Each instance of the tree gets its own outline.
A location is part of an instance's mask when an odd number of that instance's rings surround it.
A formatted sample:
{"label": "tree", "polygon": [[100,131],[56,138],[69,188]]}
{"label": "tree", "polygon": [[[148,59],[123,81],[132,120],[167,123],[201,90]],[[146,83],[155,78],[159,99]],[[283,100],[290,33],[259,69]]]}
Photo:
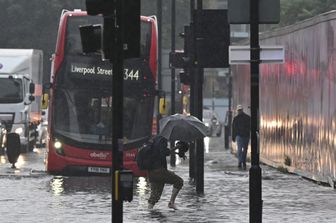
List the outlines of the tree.
{"label": "tree", "polygon": [[293,24],[299,21],[301,21],[312,17],[322,13],[330,11],[334,9],[336,9],[336,1],[334,0],[280,0],[281,7],[280,16],[280,22],[279,26],[284,26]]}
{"label": "tree", "polygon": [[0,40],[0,48],[34,48],[43,50],[44,54],[44,80],[49,82],[50,67],[50,63],[49,59],[54,51],[56,42],[58,26],[60,15],[63,9],[85,8],[85,1],[79,0],[66,1],[58,0],[51,0],[47,1],[41,0],[32,0],[28,1],[24,0],[4,0],[0,2],[0,7],[3,11],[0,15],[0,27],[1,31]]}

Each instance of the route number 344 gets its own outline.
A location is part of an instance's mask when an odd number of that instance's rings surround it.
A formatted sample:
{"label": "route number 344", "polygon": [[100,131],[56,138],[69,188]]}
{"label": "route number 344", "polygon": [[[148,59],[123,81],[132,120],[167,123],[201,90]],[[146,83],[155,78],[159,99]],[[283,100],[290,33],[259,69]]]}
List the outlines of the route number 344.
{"label": "route number 344", "polygon": [[127,79],[133,80],[137,80],[135,81],[139,80],[139,70],[128,69],[124,69],[124,80],[129,80]]}

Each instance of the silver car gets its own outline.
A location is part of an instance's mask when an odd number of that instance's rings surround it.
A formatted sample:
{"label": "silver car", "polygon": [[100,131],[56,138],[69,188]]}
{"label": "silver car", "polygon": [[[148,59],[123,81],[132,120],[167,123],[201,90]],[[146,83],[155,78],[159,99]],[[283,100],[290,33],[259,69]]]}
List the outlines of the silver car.
{"label": "silver car", "polygon": [[4,153],[5,144],[6,140],[6,130],[5,125],[3,125],[0,121],[0,155],[3,155]]}
{"label": "silver car", "polygon": [[222,124],[220,121],[218,114],[214,111],[210,109],[203,109],[203,121],[205,124],[209,129],[208,136],[211,136],[216,135],[217,137],[221,136],[222,130]]}

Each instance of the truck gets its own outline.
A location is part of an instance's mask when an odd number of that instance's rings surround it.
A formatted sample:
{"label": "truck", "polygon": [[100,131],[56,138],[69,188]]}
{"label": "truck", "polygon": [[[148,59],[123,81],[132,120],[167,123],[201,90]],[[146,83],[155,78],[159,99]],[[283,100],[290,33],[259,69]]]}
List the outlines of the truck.
{"label": "truck", "polygon": [[[38,49],[0,49],[0,123],[4,126],[7,133],[15,133],[19,135],[20,141],[21,152],[25,152],[32,151],[36,144],[37,134],[36,128],[41,122],[42,115],[41,108],[42,85],[43,69],[43,51]],[[1,148],[5,145],[3,142],[0,146]]]}

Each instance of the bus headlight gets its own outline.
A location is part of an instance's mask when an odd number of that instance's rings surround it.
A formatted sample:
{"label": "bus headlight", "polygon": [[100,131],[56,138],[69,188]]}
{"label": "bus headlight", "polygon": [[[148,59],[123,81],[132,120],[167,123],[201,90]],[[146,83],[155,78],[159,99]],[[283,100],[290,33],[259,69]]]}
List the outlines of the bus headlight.
{"label": "bus headlight", "polygon": [[58,141],[55,141],[54,145],[55,149],[60,149],[62,147],[62,143]]}
{"label": "bus headlight", "polygon": [[56,153],[63,156],[65,155],[62,145],[62,143],[56,139],[54,142],[54,146]]}
{"label": "bus headlight", "polygon": [[16,129],[15,128],[15,133],[19,135],[21,135],[23,133],[23,129],[24,128],[20,127]]}

